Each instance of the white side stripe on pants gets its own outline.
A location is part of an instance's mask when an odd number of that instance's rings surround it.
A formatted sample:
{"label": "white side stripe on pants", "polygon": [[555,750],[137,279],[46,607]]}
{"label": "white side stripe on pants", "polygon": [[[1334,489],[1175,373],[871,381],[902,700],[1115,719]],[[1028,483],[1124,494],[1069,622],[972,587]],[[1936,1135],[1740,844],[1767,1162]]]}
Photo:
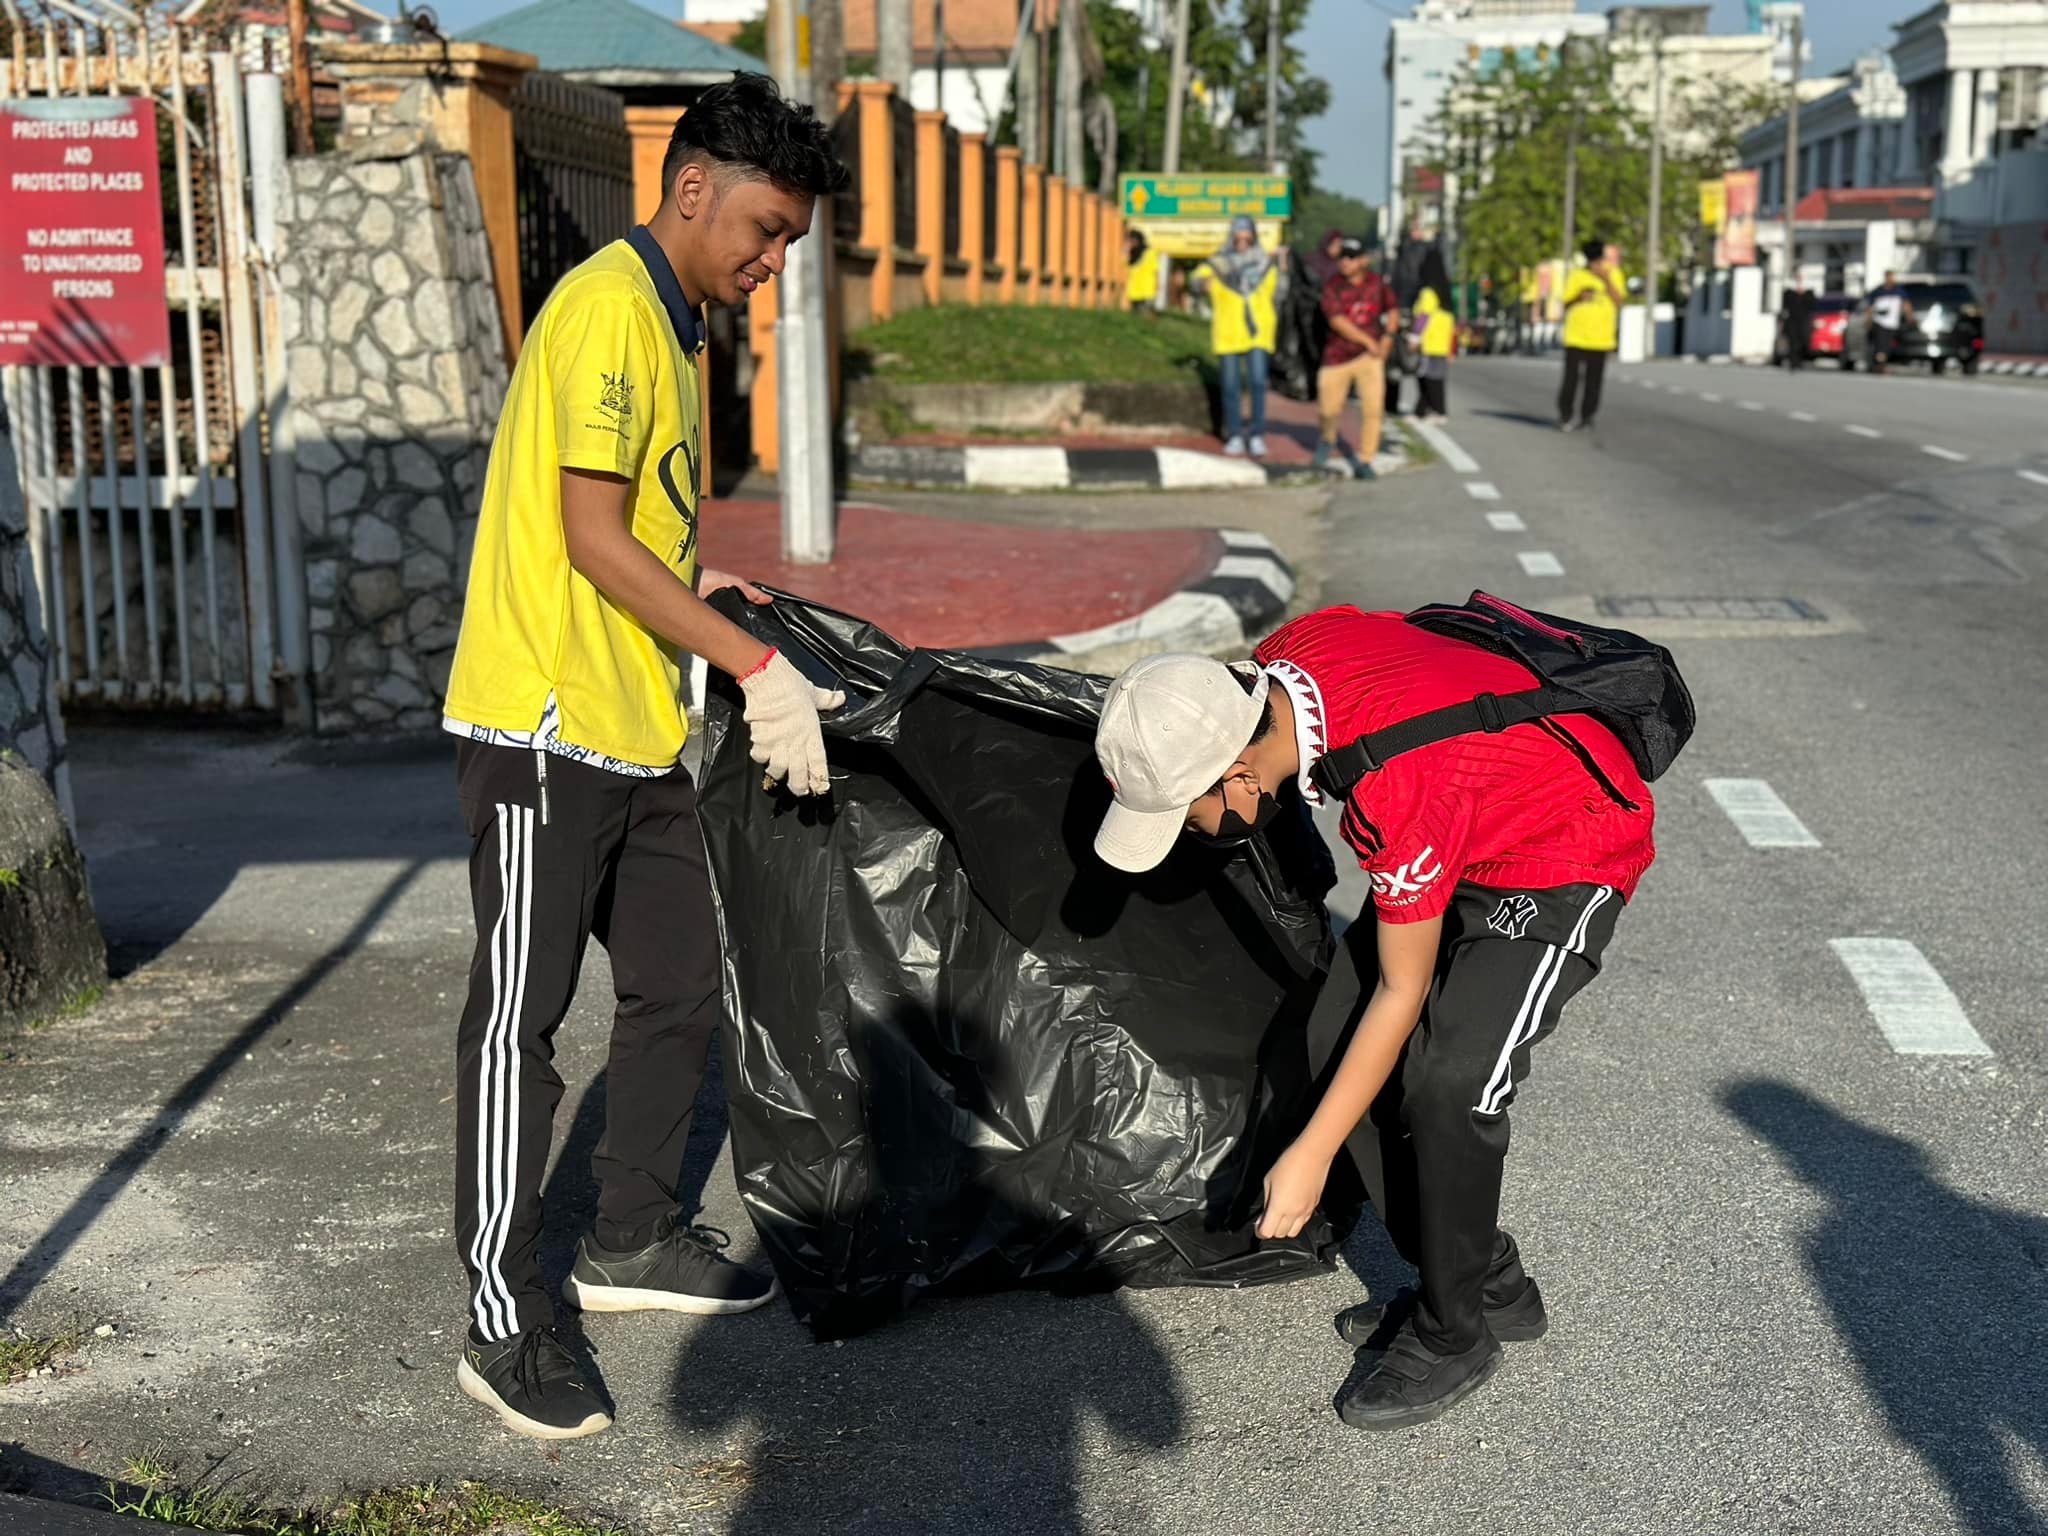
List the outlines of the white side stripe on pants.
{"label": "white side stripe on pants", "polygon": [[1597,889],[1581,914],[1565,946],[1549,945],[1538,965],[1502,1051],[1475,1108],[1478,1113],[1498,1114],[1502,1100],[1512,1088],[1512,1054],[1538,1032],[1549,998],[1564,967],[1566,954],[1582,954],[1591,918],[1615,894],[1611,887],[1602,886]]}
{"label": "white side stripe on pants", "polygon": [[516,1310],[501,1268],[517,1170],[518,1019],[523,998],[530,925],[532,810],[502,803],[496,805],[501,907],[492,935],[491,963],[493,998],[479,1066],[477,1168],[478,1223],[469,1254],[479,1278],[472,1308],[479,1331],[488,1339],[504,1338],[517,1330]]}

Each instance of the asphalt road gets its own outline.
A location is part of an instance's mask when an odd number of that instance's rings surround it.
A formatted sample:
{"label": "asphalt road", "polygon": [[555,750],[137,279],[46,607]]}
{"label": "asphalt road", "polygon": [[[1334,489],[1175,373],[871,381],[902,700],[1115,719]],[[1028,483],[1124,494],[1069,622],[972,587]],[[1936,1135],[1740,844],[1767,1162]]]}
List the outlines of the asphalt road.
{"label": "asphalt road", "polygon": [[[260,1497],[317,1500],[343,1487],[480,1476],[657,1532],[1117,1532],[1692,1533],[2048,1533],[2048,1080],[2039,777],[2048,658],[2035,618],[2048,499],[2048,390],[1666,365],[1617,374],[1594,434],[1554,431],[1555,363],[1460,359],[1451,378],[1450,455],[1430,469],[1339,492],[1324,515],[1315,579],[1323,599],[1401,608],[1481,587],[1549,609],[1620,604],[1674,649],[1700,703],[1701,733],[1659,790],[1661,860],[1517,1102],[1506,1214],[1550,1300],[1554,1330],[1439,1424],[1385,1437],[1350,1431],[1329,1409],[1353,1362],[1329,1326],[1338,1309],[1403,1277],[1371,1229],[1329,1278],[1271,1290],[945,1300],[843,1348],[818,1347],[780,1308],[740,1319],[592,1318],[586,1336],[621,1410],[614,1432],[554,1451],[514,1439],[454,1392],[451,1365],[463,1305],[447,1239],[446,1055],[469,931],[446,757],[283,756],[265,741],[85,736],[77,753],[83,835],[128,978],[95,1013],[32,1038],[8,1067],[0,1142],[0,1307],[37,1326],[109,1320],[76,1374],[0,1390],[0,1474],[77,1495],[145,1450]],[[568,1091],[549,1207],[567,1224],[588,1208],[609,979],[597,954],[558,1045]],[[712,1093],[693,1142],[689,1184],[748,1250]],[[1805,846],[1755,847],[1706,785],[1724,778],[1749,827]],[[1834,944],[1862,938],[1913,947],[1855,947],[1882,1022]]]}

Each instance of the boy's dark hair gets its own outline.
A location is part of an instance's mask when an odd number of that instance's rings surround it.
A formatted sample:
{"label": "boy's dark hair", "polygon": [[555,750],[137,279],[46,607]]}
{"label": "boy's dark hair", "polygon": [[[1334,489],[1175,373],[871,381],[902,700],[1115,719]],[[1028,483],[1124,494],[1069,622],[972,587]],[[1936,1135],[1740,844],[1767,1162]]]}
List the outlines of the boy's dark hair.
{"label": "boy's dark hair", "polygon": [[1584,243],[1580,251],[1589,265],[1601,259],[1605,252],[1606,242],[1602,239],[1594,239]]}
{"label": "boy's dark hair", "polygon": [[766,179],[785,189],[815,197],[845,191],[851,177],[835,154],[829,130],[816,117],[810,107],[786,100],[768,75],[737,71],[731,81],[708,88],[676,123],[661,168],[665,198],[683,168],[694,160],[748,179]]}

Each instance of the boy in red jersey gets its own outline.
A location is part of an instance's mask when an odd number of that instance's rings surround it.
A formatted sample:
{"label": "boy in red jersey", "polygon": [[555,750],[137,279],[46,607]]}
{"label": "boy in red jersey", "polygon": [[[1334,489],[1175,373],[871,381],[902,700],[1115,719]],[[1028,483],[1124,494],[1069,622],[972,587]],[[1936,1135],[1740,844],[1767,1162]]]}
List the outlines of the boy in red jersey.
{"label": "boy in red jersey", "polygon": [[[1311,1051],[1331,1053],[1322,1099],[1308,1125],[1267,1174],[1260,1236],[1293,1237],[1316,1209],[1335,1155],[1347,1148],[1399,1252],[1418,1269],[1418,1286],[1389,1305],[1351,1308],[1339,1322],[1350,1342],[1390,1338],[1374,1371],[1338,1402],[1341,1417],[1360,1428],[1396,1428],[1433,1418],[1483,1383],[1501,1363],[1501,1342],[1540,1337],[1547,1325],[1541,1296],[1498,1220],[1510,1107],[1534,1043],[1554,1030],[1564,1003],[1594,977],[1619,911],[1654,858],[1652,800],[1622,742],[1590,716],[1570,715],[1451,738],[1399,755],[1357,781],[1342,811],[1342,834],[1371,878],[1374,919],[1349,929],[1309,1026]],[[1439,707],[1532,689],[1538,680],[1517,661],[1383,614],[1343,606],[1305,615],[1273,634],[1245,666],[1184,654],[1139,661],[1109,688],[1096,747],[1116,797],[1095,844],[1106,863],[1136,873],[1160,863],[1183,832],[1210,839],[1244,838],[1280,812],[1283,799],[1323,800],[1312,774],[1326,752]]]}

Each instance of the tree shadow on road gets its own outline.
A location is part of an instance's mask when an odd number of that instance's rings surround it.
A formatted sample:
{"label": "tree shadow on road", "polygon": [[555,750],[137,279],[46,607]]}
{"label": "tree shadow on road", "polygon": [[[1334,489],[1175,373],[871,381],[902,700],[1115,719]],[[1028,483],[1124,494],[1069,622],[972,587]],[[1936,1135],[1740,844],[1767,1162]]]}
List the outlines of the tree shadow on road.
{"label": "tree shadow on road", "polygon": [[[932,1302],[884,1329],[835,1345],[789,1342],[786,1328],[768,1352],[756,1319],[708,1319],[677,1362],[670,1412],[684,1435],[722,1437],[730,1458],[697,1468],[697,1475],[729,1509],[731,1536],[785,1536],[796,1531],[833,1531],[838,1536],[1086,1530],[1077,1481],[1083,1458],[1107,1470],[1175,1445],[1188,1416],[1173,1362],[1119,1293],[1089,1296],[1013,1293]],[[1113,1445],[1097,1443],[1096,1419]]]}
{"label": "tree shadow on road", "polygon": [[2014,1455],[2048,1460],[2048,1384],[2048,1218],[1972,1198],[1935,1178],[1924,1150],[1900,1138],[1858,1123],[1795,1086],[1751,1079],[1723,1091],[1723,1102],[1739,1121],[1771,1142],[1793,1173],[1829,1202],[1804,1246],[1806,1264],[1893,1429],[1946,1484],[1959,1514],[1977,1536],[2048,1536],[2048,1519],[2029,1501],[2013,1466]]}

